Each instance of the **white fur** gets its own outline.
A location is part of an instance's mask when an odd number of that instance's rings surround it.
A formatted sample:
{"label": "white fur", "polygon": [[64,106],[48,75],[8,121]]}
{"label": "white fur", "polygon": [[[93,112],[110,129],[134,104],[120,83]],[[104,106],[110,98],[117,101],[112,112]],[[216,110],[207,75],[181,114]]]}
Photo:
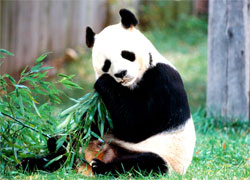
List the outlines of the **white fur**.
{"label": "white fur", "polygon": [[132,151],[143,152],[151,152],[159,155],[166,161],[167,165],[170,169],[170,171],[173,170],[180,174],[185,174],[186,171],[192,160],[196,137],[195,136],[195,131],[193,121],[191,117],[185,124],[185,125],[176,130],[169,132],[164,132],[153,136],[141,142],[137,143],[130,143],[113,138],[108,136],[105,140],[107,142],[112,142],[124,148]]}
{"label": "white fur", "polygon": [[[163,63],[168,64],[174,68],[174,66],[159,53],[152,44],[140,31],[133,27],[126,29],[120,24],[112,25],[107,27],[102,31],[99,34],[95,35],[95,40],[92,52],[92,60],[96,75],[96,79],[103,74],[102,68],[106,59],[109,59],[111,62],[111,67],[107,73],[108,73],[115,78],[117,82],[121,82],[121,79],[114,76],[114,74],[118,73],[123,70],[127,70],[127,75],[124,79],[124,83],[121,85],[127,86],[133,88],[143,75],[145,71],[149,68],[149,53],[151,53],[153,61],[151,65],[155,65],[159,62]],[[125,59],[121,55],[122,50],[130,51],[135,53],[136,59],[133,63]]]}

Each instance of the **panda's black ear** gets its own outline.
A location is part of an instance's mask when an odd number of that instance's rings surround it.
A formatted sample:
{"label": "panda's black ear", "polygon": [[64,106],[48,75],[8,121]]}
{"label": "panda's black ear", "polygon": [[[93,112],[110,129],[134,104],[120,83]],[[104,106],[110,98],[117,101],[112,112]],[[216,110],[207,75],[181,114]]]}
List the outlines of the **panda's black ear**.
{"label": "panda's black ear", "polygon": [[94,44],[95,38],[95,36],[94,38],[95,34],[91,28],[89,27],[87,27],[86,30],[86,45],[90,48],[92,48]]}
{"label": "panda's black ear", "polygon": [[134,14],[130,11],[126,9],[121,9],[119,12],[119,13],[121,17],[121,21],[122,25],[126,28],[130,28],[132,26],[136,26],[138,22],[138,21]]}

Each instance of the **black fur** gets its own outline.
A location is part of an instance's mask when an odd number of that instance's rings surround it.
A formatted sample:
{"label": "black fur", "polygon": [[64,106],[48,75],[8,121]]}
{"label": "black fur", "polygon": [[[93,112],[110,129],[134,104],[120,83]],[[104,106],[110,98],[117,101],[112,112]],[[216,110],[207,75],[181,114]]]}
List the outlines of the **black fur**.
{"label": "black fur", "polygon": [[66,160],[67,158],[66,156],[62,156],[62,158],[61,159],[56,161],[52,163],[46,167],[45,166],[49,161],[63,154],[57,153],[53,153],[44,157],[28,158],[22,159],[21,163],[18,166],[18,168],[22,168],[24,170],[28,172],[33,172],[36,170],[40,170],[44,171],[51,172],[58,170],[63,164]]}
{"label": "black fur", "polygon": [[113,133],[116,138],[129,142],[133,142],[136,143],[146,139],[153,135],[176,128],[184,124],[190,117],[190,112],[186,93],[180,76],[176,70],[169,66],[161,63],[159,63],[154,67],[148,69],[141,80],[133,90],[123,86],[115,81],[110,75],[104,74],[99,78],[95,84],[95,89],[101,96],[111,116],[113,123]]}
{"label": "black fur", "polygon": [[140,171],[147,173],[147,174],[152,171],[153,172],[159,172],[163,173],[167,171],[167,167],[165,161],[159,156],[153,153],[145,152],[144,153],[126,150],[126,149],[119,147],[119,145],[114,144],[110,143],[112,144],[109,144],[110,148],[114,150],[116,154],[116,158],[111,161],[111,162],[107,163],[103,163],[103,162],[96,159],[93,160],[92,169],[95,174],[103,174],[111,172],[113,175],[124,173],[133,169],[133,171]]}
{"label": "black fur", "polygon": [[149,52],[149,65],[152,66],[152,60],[153,62],[152,56],[151,52],[150,54]]}
{"label": "black fur", "polygon": [[111,61],[107,59],[106,59],[104,63],[104,67],[103,65],[102,70],[104,72],[108,72],[111,65]]}
{"label": "black fur", "polygon": [[122,9],[119,11],[120,17],[121,15],[121,19],[122,25],[126,28],[130,28],[132,26],[136,26],[138,23],[138,21],[133,13],[126,9]]}
{"label": "black fur", "polygon": [[136,57],[135,59],[135,54],[133,52],[125,51],[125,50],[121,52],[121,56],[126,59],[132,62],[135,61]]}
{"label": "black fur", "polygon": [[[49,172],[52,172],[60,168],[67,158],[64,154],[65,154],[66,151],[64,147],[60,147],[59,150],[56,151],[56,142],[58,138],[59,137],[51,137],[47,142],[48,149],[50,153],[44,156],[37,157],[27,158],[21,160],[20,164],[18,164],[17,168],[21,168],[26,171],[31,172],[35,171],[36,170],[41,170]],[[63,154],[62,158],[54,162],[47,166],[46,165],[49,161],[59,156]],[[64,142],[64,146],[67,146],[66,142],[65,144]]]}
{"label": "black fur", "polygon": [[122,78],[127,74],[127,70],[123,70],[118,73],[117,73],[113,75],[118,78]]}
{"label": "black fur", "polygon": [[86,45],[90,48],[92,48],[93,47],[95,38],[94,39],[95,34],[91,28],[89,27],[87,27],[86,30]]}
{"label": "black fur", "polygon": [[[129,142],[138,143],[156,134],[173,129],[177,128],[184,124],[190,117],[190,112],[186,93],[180,76],[177,71],[168,65],[159,63],[154,67],[152,67],[145,72],[142,79],[138,83],[136,87],[132,90],[117,83],[109,74],[104,74],[96,81],[95,86],[96,91],[100,94],[111,116],[114,125],[112,132],[116,138]],[[122,155],[117,154],[117,157],[111,162],[106,164],[96,159],[94,159],[92,166],[92,171],[97,174],[104,174],[108,172],[115,173],[121,173],[132,169],[146,171],[147,173],[151,171],[156,172],[166,172],[168,168],[165,161],[158,155],[150,152],[138,153]],[[152,59],[152,55],[150,54],[150,59]]]}
{"label": "black fur", "polygon": [[109,163],[104,163],[98,159],[94,159],[92,162],[92,171],[96,174],[103,174],[107,173],[118,174],[125,173],[131,170],[134,172],[138,171],[137,172],[141,171],[147,173],[147,174],[151,172],[164,173],[166,172],[168,168],[167,167],[165,162],[162,158],[157,155],[153,153],[147,152],[149,153],[142,153],[134,154],[126,156],[119,157],[119,156]]}

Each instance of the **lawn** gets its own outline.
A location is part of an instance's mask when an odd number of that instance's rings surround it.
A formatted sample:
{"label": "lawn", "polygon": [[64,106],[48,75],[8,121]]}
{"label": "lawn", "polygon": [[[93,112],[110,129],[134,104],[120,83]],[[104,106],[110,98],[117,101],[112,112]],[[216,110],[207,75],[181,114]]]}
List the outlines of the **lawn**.
{"label": "lawn", "polygon": [[[193,161],[186,174],[182,176],[174,173],[170,175],[169,174],[163,175],[151,175],[146,177],[139,174],[135,177],[131,177],[129,173],[122,175],[117,178],[110,176],[100,176],[95,179],[238,179],[249,179],[250,175],[250,140],[249,123],[226,123],[214,118],[206,118],[204,111],[200,110],[193,114],[196,130],[196,137],[197,135],[196,146]],[[15,171],[8,172],[7,176],[0,175],[0,179],[7,179],[11,178],[16,179],[63,179],[93,179],[91,178],[85,178],[72,170],[62,169],[53,173],[47,173],[43,172],[31,174],[25,174]]]}
{"label": "lawn", "polygon": [[[145,34],[152,42],[160,52],[176,66],[182,76],[189,100],[195,124],[197,140],[192,163],[188,169],[187,173],[183,176],[174,173],[170,174],[160,175],[152,174],[146,177],[138,173],[137,177],[131,177],[130,173],[120,176],[116,179],[250,179],[250,136],[249,123],[235,122],[230,123],[226,120],[222,118],[207,118],[205,110],[206,94],[206,74],[207,42],[207,26],[206,22],[191,18],[188,22],[180,23],[176,28],[163,30],[155,29],[145,32]],[[95,79],[91,61],[90,51],[88,50],[81,54],[78,62],[69,64],[63,71],[66,74],[75,74],[75,81],[83,87],[83,90],[66,91],[67,95],[77,98],[88,92],[92,89]],[[0,179],[86,179],[73,170],[61,169],[57,172],[51,173],[40,172],[31,174],[19,172],[12,167],[4,167],[0,173]],[[60,108],[64,108],[70,104],[63,97],[63,102]],[[100,176],[95,179],[115,179],[115,177],[109,176]],[[5,168],[5,174],[2,172]],[[94,178],[85,178],[89,180]]]}

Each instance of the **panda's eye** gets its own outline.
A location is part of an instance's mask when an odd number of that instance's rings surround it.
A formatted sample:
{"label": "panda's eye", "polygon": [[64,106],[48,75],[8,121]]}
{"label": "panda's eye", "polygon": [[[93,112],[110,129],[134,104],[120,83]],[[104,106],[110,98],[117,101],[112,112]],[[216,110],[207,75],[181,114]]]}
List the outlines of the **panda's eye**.
{"label": "panda's eye", "polygon": [[121,52],[121,56],[126,59],[132,62],[135,61],[135,54],[133,52],[125,51],[125,50]]}
{"label": "panda's eye", "polygon": [[103,72],[108,72],[111,65],[111,61],[108,59],[106,59],[102,68]]}

